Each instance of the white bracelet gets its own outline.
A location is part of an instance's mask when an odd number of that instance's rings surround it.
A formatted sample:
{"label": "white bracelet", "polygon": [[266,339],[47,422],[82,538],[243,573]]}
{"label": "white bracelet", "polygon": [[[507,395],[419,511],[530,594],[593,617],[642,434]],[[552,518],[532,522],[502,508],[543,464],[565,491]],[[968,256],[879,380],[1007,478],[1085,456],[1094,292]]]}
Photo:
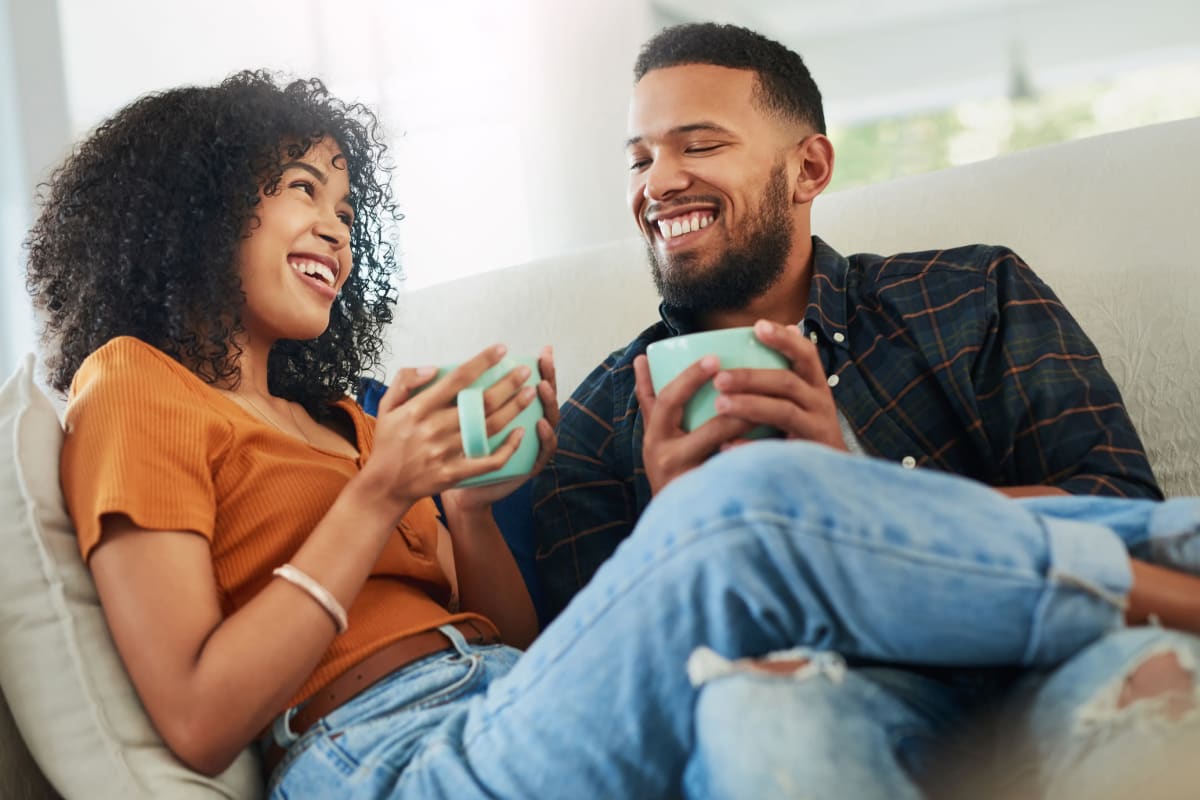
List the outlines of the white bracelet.
{"label": "white bracelet", "polygon": [[285,563],[273,570],[273,575],[280,577],[305,591],[326,611],[333,620],[339,634],[345,632],[349,626],[346,612],[340,603],[325,587],[305,573],[289,563]]}

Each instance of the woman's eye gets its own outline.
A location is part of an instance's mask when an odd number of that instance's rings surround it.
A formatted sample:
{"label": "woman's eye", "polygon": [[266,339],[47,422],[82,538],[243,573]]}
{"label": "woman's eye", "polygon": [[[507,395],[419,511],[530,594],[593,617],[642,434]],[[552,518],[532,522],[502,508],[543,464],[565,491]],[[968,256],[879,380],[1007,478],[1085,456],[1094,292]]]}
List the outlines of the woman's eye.
{"label": "woman's eye", "polygon": [[290,188],[297,188],[304,192],[311,197],[315,194],[315,189],[311,181],[303,180],[298,180],[290,183]]}
{"label": "woman's eye", "polygon": [[338,214],[339,220],[348,228],[352,227],[353,221],[353,215],[344,212]]}

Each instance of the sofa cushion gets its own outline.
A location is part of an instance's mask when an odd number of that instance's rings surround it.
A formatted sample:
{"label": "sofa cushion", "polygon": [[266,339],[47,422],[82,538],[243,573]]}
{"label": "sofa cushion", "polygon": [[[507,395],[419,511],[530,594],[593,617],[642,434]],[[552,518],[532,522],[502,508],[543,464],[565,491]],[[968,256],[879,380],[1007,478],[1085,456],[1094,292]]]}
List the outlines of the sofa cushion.
{"label": "sofa cushion", "polygon": [[66,797],[113,798],[253,798],[263,794],[258,758],[248,749],[223,774],[212,780],[187,769],[166,749],[145,714],[112,643],[89,572],[81,559],[59,487],[58,460],[63,435],[53,405],[34,383],[34,358],[30,354],[0,390],[0,504],[5,521],[0,531],[0,657],[0,686],[29,750],[55,788]]}

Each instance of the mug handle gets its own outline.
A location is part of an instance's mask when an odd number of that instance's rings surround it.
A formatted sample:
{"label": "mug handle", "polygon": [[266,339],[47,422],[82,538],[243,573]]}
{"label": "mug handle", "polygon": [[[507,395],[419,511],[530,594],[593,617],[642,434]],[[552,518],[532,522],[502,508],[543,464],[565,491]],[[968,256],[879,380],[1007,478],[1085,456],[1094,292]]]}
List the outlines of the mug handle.
{"label": "mug handle", "polygon": [[457,395],[457,410],[464,453],[469,458],[479,458],[489,455],[491,451],[486,430],[486,421],[484,410],[483,389],[471,387],[461,390]]}

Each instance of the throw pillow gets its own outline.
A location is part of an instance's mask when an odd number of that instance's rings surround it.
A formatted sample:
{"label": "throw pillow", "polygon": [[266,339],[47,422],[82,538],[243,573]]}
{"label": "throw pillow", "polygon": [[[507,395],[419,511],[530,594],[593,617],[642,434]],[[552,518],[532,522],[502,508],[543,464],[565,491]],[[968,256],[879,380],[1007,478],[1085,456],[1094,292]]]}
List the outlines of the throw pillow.
{"label": "throw pillow", "polygon": [[258,798],[263,790],[258,757],[248,749],[223,773],[213,780],[188,769],[173,756],[159,738],[144,711],[112,643],[89,572],[80,557],[59,486],[58,461],[63,435],[53,405],[34,383],[34,358],[30,354],[0,390],[0,514],[4,521],[0,536],[0,686],[27,747],[50,782],[65,797],[114,798]]}

